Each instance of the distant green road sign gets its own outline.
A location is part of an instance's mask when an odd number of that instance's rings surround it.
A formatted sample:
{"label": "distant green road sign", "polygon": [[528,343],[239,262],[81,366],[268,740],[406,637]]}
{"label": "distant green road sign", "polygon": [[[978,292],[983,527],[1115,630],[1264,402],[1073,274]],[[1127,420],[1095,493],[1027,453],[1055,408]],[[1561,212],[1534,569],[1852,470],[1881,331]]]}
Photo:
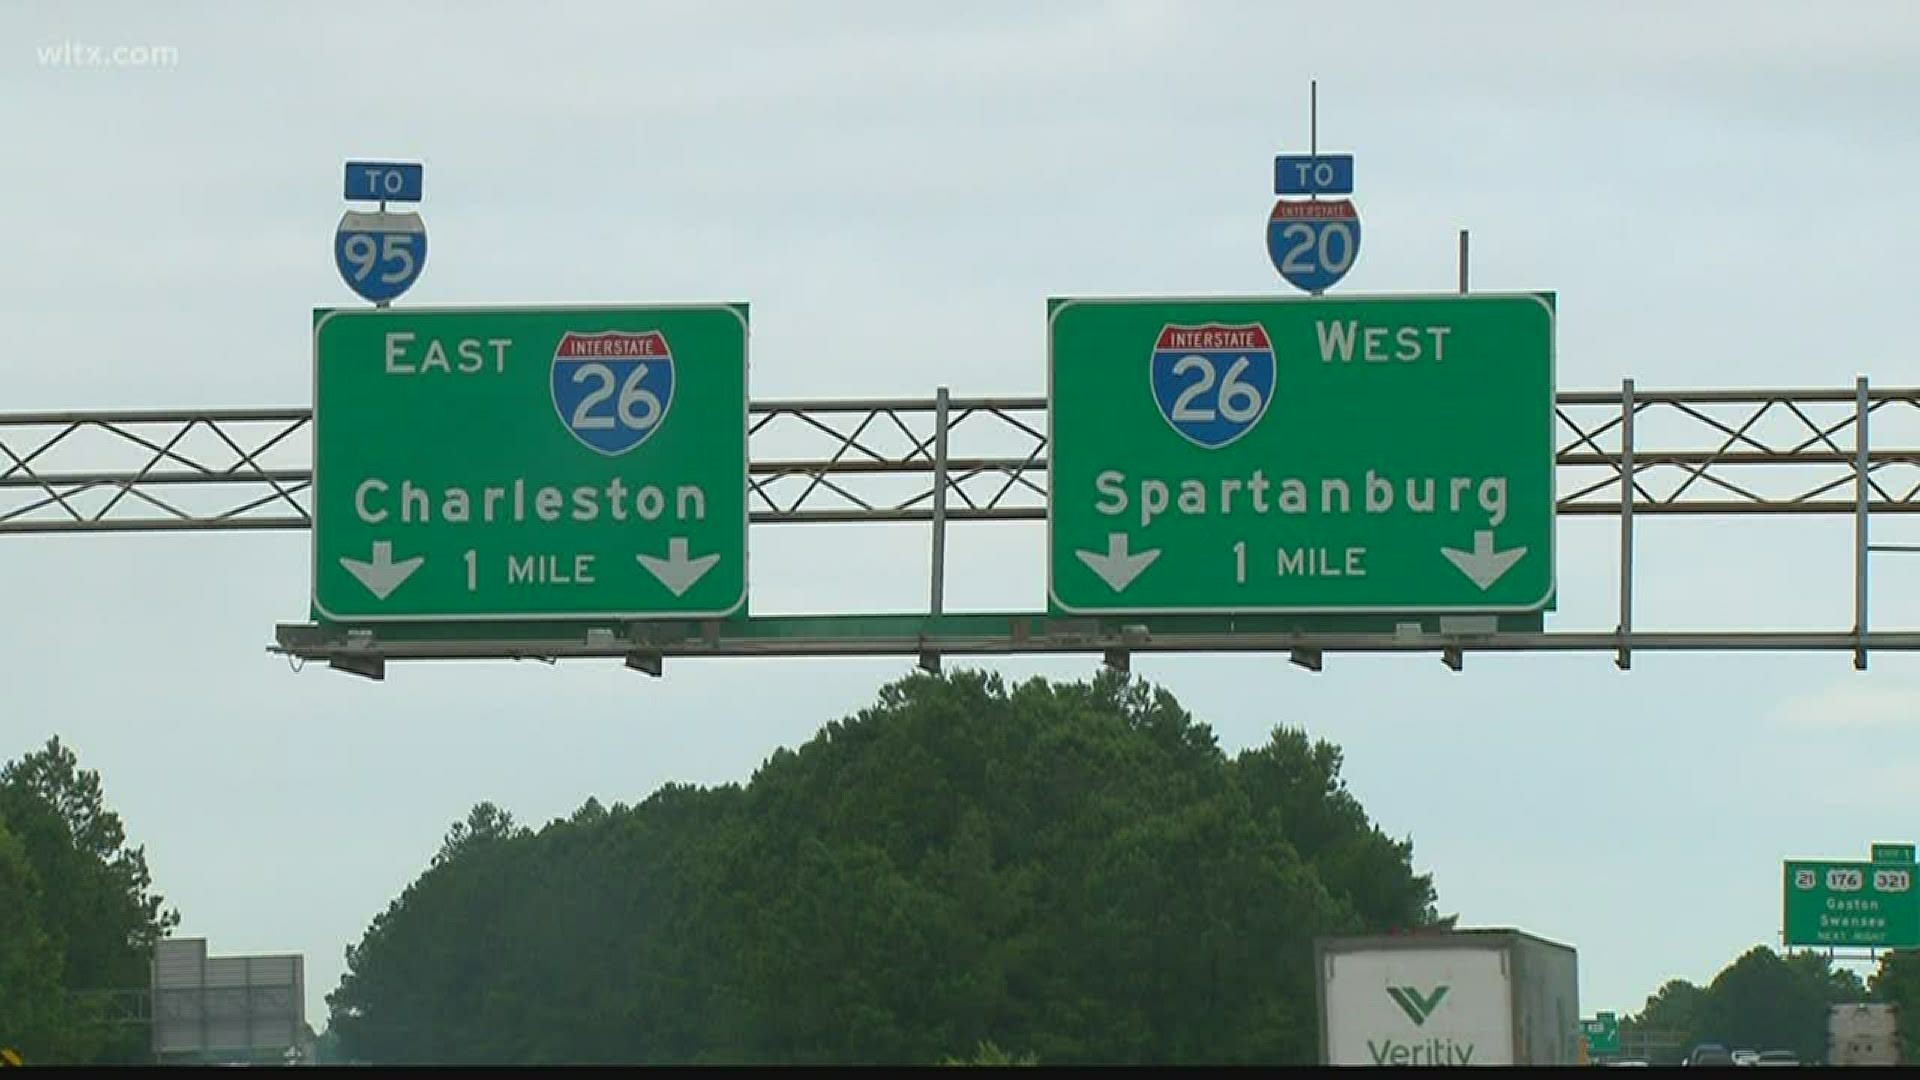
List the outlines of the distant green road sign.
{"label": "distant green road sign", "polygon": [[714,304],[693,306],[597,306],[464,309],[347,309],[315,312],[313,602],[315,617],[336,621],[723,617],[743,608],[746,588],[747,306]]}
{"label": "distant green road sign", "polygon": [[1887,948],[1920,948],[1920,892],[1915,889],[1916,867],[1865,862],[1789,861],[1784,864],[1784,944],[1788,946],[1869,946]]}
{"label": "distant green road sign", "polygon": [[1054,300],[1049,311],[1049,586],[1052,605],[1072,613],[1531,612],[1547,606],[1554,588],[1554,308],[1551,294]]}
{"label": "distant green road sign", "polygon": [[1916,862],[1916,848],[1914,844],[1906,843],[1883,844],[1877,843],[1871,846],[1871,862],[1879,863],[1912,864]]}
{"label": "distant green road sign", "polygon": [[1619,1030],[1617,1018],[1612,1012],[1600,1012],[1593,1018],[1580,1020],[1581,1032],[1586,1036],[1589,1053],[1610,1054],[1618,1053],[1620,1049]]}

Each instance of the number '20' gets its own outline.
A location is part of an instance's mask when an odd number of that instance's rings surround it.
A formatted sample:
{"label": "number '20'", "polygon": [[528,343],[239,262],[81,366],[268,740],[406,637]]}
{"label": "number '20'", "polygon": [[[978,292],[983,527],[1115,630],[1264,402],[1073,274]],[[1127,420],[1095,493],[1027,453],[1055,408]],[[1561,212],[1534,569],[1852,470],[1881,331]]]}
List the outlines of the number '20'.
{"label": "number '20'", "polygon": [[[1356,246],[1351,229],[1343,222],[1334,221],[1323,224],[1319,228],[1303,223],[1289,224],[1281,230],[1281,237],[1292,243],[1283,256],[1280,268],[1286,274],[1312,274],[1316,268],[1337,274],[1347,271],[1354,259]],[[1315,262],[1304,261],[1310,254],[1317,257]]]}

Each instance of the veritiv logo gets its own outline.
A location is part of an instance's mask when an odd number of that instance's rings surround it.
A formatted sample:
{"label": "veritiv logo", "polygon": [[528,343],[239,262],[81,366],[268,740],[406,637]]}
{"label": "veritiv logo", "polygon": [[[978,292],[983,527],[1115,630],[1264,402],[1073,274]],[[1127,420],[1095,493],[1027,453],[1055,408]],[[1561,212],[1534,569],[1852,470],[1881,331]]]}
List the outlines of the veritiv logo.
{"label": "veritiv logo", "polygon": [[[1376,1043],[1372,1038],[1367,1039],[1368,1051],[1376,1065],[1469,1065],[1477,1048],[1473,1042],[1445,1035],[1424,1038],[1416,1043],[1403,1043],[1389,1036]],[[1388,996],[1417,1026],[1423,1027],[1433,1016],[1449,992],[1449,985],[1437,985],[1425,993],[1414,987],[1390,986],[1385,988]]]}
{"label": "veritiv logo", "polygon": [[1415,987],[1387,987],[1386,992],[1417,1026],[1422,1026],[1433,1014],[1447,994],[1449,986],[1439,985],[1424,995]]}

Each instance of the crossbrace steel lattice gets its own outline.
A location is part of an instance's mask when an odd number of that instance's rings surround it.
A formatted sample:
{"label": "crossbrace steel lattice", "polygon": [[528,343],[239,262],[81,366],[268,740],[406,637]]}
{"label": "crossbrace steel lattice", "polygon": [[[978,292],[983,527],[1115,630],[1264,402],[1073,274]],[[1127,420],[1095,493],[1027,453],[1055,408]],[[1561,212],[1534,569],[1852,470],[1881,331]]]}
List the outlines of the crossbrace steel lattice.
{"label": "crossbrace steel lattice", "polygon": [[[1860,668],[1869,649],[1920,649],[1920,633],[1866,630],[1866,580],[1871,516],[1920,512],[1920,387],[1871,387],[1863,377],[1852,388],[1646,390],[1564,391],[1556,395],[1558,514],[1619,516],[1622,525],[1619,634],[1470,634],[1445,640],[1367,635],[1143,641],[1100,626],[1064,642],[1044,632],[1002,641],[877,640],[853,645],[858,654],[1104,650],[1109,654],[1158,648],[1285,648],[1316,669],[1319,650],[1441,649],[1456,668],[1462,649],[1613,648],[1624,668],[1631,648],[1811,648],[1851,650]],[[0,534],[304,529],[311,526],[311,410],[306,408],[0,414]],[[939,615],[941,531],[945,522],[1045,519],[1048,429],[1044,397],[949,397],[944,389],[932,398],[763,401],[750,406],[749,504],[755,524],[932,522],[936,532],[932,615]],[[1631,628],[1632,518],[1645,515],[1853,515],[1856,522],[1856,626],[1832,633],[1634,634]],[[729,650],[710,628],[683,643],[648,646],[666,654],[845,655],[846,649],[796,638],[781,647]],[[623,640],[610,646],[469,648],[459,655],[633,655]],[[282,634],[282,651],[332,659],[339,642],[323,633]],[[455,652],[384,641],[374,651],[395,658],[451,655]]]}

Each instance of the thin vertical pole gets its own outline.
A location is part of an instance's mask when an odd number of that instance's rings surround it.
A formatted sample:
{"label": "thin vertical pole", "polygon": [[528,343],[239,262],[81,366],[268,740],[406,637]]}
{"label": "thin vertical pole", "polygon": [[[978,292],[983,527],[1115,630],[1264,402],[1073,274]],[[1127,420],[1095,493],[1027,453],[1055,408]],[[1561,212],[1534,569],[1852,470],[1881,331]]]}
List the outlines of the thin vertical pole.
{"label": "thin vertical pole", "polygon": [[[1317,163],[1317,79],[1310,80],[1310,131],[1309,160]],[[1316,183],[1308,195],[1309,202],[1318,203],[1318,184]],[[1318,297],[1324,294],[1324,289],[1311,289],[1310,295]]]}
{"label": "thin vertical pole", "polygon": [[1857,671],[1867,669],[1868,594],[1869,432],[1869,406],[1868,379],[1862,375],[1856,379],[1856,405],[1855,428],[1856,443],[1855,570],[1856,646],[1854,652],[1854,666]]}
{"label": "thin vertical pole", "polygon": [[[387,211],[387,200],[381,199],[378,206],[379,212],[383,217]],[[390,301],[386,300],[376,301],[375,306],[376,309],[387,309],[390,305]]]}
{"label": "thin vertical pole", "polygon": [[930,613],[935,616],[943,614],[946,513],[948,493],[949,388],[941,385],[936,392],[935,405],[934,462],[932,502],[932,544],[930,598]]}
{"label": "thin vertical pole", "polygon": [[[948,475],[949,390],[945,385],[936,389],[931,531],[931,560],[929,605],[930,621],[942,615],[944,604],[945,537],[947,520]],[[926,672],[938,675],[941,669],[941,658],[938,652],[926,647],[926,640],[923,634],[918,666]]]}
{"label": "thin vertical pole", "polygon": [[1317,79],[1310,82],[1310,158],[1317,158]]}
{"label": "thin vertical pole", "polygon": [[1460,229],[1458,237],[1458,291],[1462,294],[1466,294],[1469,290],[1469,233],[1467,229]]}
{"label": "thin vertical pole", "polygon": [[1630,378],[1622,381],[1621,447],[1619,461],[1621,490],[1619,515],[1620,521],[1619,559],[1620,567],[1619,594],[1619,642],[1615,662],[1618,670],[1629,670],[1631,662],[1633,543],[1633,505],[1635,462],[1634,424],[1635,408],[1634,381]]}

